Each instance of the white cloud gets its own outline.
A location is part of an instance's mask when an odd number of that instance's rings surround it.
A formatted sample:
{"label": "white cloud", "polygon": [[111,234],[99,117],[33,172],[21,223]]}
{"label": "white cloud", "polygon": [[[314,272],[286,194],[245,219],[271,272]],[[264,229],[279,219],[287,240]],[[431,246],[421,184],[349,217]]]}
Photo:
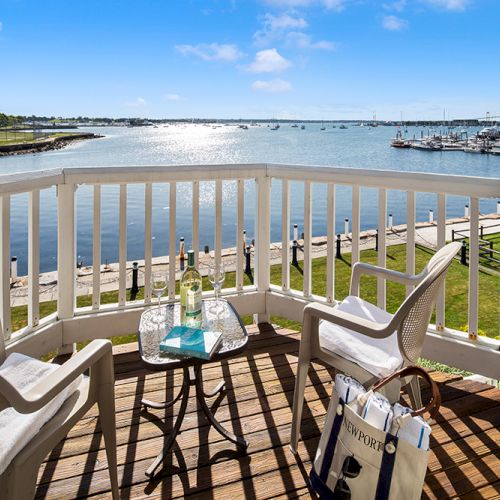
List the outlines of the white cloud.
{"label": "white cloud", "polygon": [[262,22],[263,26],[261,30],[257,31],[254,35],[254,42],[262,46],[272,42],[273,40],[281,39],[286,31],[290,29],[302,29],[308,26],[307,22],[302,18],[298,17],[294,17],[288,14],[283,14],[276,16],[268,13],[263,18]]}
{"label": "white cloud", "polygon": [[187,44],[183,45],[176,45],[175,47],[182,55],[194,55],[206,61],[233,61],[239,59],[242,55],[236,45],[232,44],[226,44],[213,43],[209,44],[205,44],[191,45]]}
{"label": "white cloud", "polygon": [[307,7],[314,5],[319,5],[331,10],[341,11],[344,8],[345,0],[265,0],[265,3],[274,7],[294,9],[294,8]]}
{"label": "white cloud", "polygon": [[292,90],[292,86],[290,82],[280,79],[275,79],[266,81],[258,80],[252,83],[252,88],[254,90],[263,91],[273,93],[277,93],[288,92]]}
{"label": "white cloud", "polygon": [[406,0],[399,0],[394,2],[386,4],[382,4],[382,5],[385,10],[392,11],[402,12],[406,6],[407,2]]}
{"label": "white cloud", "polygon": [[3,28],[3,24],[0,20],[0,32],[1,32]]}
{"label": "white cloud", "polygon": [[165,95],[165,99],[169,101],[177,101],[181,100],[181,99],[180,95],[171,93]]}
{"label": "white cloud", "polygon": [[305,33],[299,32],[289,32],[286,37],[286,41],[289,45],[293,45],[303,49],[318,49],[323,50],[334,51],[338,49],[338,45],[334,42],[322,40],[321,41],[313,42],[311,37]]}
{"label": "white cloud", "polygon": [[265,0],[265,3],[277,7],[284,8],[288,8],[305,7],[310,5],[314,3],[314,0]]}
{"label": "white cloud", "polygon": [[409,23],[405,20],[392,15],[388,15],[390,16],[385,16],[382,21],[382,25],[385,29],[393,31],[400,31],[407,28]]}
{"label": "white cloud", "polygon": [[145,99],[141,97],[138,97],[136,100],[127,102],[126,101],[126,105],[129,107],[143,107],[147,105],[147,103]]}
{"label": "white cloud", "polygon": [[343,10],[345,6],[345,1],[343,0],[323,0],[323,4],[327,9],[332,10],[339,12]]}
{"label": "white cloud", "polygon": [[256,53],[254,61],[246,68],[251,72],[257,73],[280,72],[285,70],[291,66],[292,63],[279,54],[276,48],[273,48],[260,51]]}
{"label": "white cloud", "polygon": [[454,11],[464,11],[469,4],[471,0],[420,0],[424,3],[440,8],[447,10]]}
{"label": "white cloud", "polygon": [[308,23],[303,18],[293,17],[288,14],[283,14],[279,16],[275,16],[271,14],[266,14],[264,17],[265,20],[264,23],[270,30],[277,30],[282,29],[297,28],[302,29],[307,27]]}

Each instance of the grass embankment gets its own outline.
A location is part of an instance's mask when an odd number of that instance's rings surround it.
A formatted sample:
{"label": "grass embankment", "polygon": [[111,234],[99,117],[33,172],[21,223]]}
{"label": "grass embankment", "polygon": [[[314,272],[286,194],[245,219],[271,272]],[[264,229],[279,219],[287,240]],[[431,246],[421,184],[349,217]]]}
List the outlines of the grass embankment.
{"label": "grass embankment", "polygon": [[73,132],[43,133],[38,133],[19,131],[14,132],[8,131],[0,131],[0,146],[14,145],[19,144],[23,144],[37,142],[60,137],[65,137],[70,136],[76,134]]}
{"label": "grass embankment", "polygon": [[33,132],[22,132],[0,131],[0,146],[7,145],[17,144],[21,144],[29,142],[33,142],[34,138]]}
{"label": "grass embankment", "polygon": [[[454,261],[448,273],[446,285],[446,326],[460,330],[466,328],[468,304],[468,267]],[[480,270],[479,305],[479,328],[486,336],[499,338],[500,302],[496,300],[498,296],[500,277]],[[351,271],[351,254],[345,254],[342,260],[336,258],[335,263],[336,278],[335,283],[335,297],[339,301],[348,295]],[[312,260],[312,293],[319,295],[326,296],[326,258],[318,258]],[[387,267],[404,272],[406,264],[406,245],[395,245],[387,248]],[[403,285],[387,283],[387,310],[394,313],[405,298],[405,290]],[[361,283],[361,297],[376,304],[376,279],[371,277],[363,277]],[[27,306],[12,307],[12,321],[14,331],[27,325]],[[434,252],[417,246],[416,255],[416,268],[418,273],[425,265]],[[301,268],[291,267],[290,278],[292,288],[302,290],[303,277]],[[40,303],[40,316],[44,317],[56,311],[57,305],[56,301]],[[361,261],[376,264],[378,254],[373,250],[361,251]],[[272,322],[283,326],[300,330],[301,325],[279,317],[271,317]],[[271,283],[281,285],[281,265],[272,265],[271,270]],[[101,304],[117,303],[118,292],[106,292],[101,294]],[[135,340],[135,332],[129,335],[112,338],[115,344],[130,342]],[[77,298],[78,307],[91,306],[91,296],[82,296]],[[230,287],[235,286],[235,273],[227,273],[225,286]],[[202,284],[205,290],[212,289],[208,281],[205,277]],[[251,323],[251,316],[243,317],[246,323]],[[143,292],[141,288],[137,299],[143,299]],[[251,284],[249,277],[245,275],[245,284]]]}

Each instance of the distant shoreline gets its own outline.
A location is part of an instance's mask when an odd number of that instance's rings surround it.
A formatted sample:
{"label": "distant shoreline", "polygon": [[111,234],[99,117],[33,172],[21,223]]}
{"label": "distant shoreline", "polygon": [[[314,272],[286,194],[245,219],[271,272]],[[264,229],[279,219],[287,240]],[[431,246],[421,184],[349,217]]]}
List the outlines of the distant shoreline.
{"label": "distant shoreline", "polygon": [[11,156],[36,153],[62,149],[72,142],[105,137],[104,136],[92,133],[80,133],[78,134],[74,134],[48,138],[41,141],[20,143],[3,145],[0,146],[0,156]]}

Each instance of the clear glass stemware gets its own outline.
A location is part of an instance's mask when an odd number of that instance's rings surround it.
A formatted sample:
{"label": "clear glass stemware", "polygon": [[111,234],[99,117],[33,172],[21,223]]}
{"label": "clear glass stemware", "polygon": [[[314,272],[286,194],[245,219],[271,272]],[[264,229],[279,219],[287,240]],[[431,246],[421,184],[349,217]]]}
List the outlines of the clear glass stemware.
{"label": "clear glass stemware", "polygon": [[157,297],[158,303],[158,308],[161,309],[161,303],[160,305],[161,298],[168,286],[168,273],[165,271],[154,271],[151,275],[151,290],[153,295]]}
{"label": "clear glass stemware", "polygon": [[218,312],[221,306],[219,303],[220,295],[220,291],[225,280],[225,271],[224,266],[222,262],[217,266],[215,262],[212,262],[209,266],[208,273],[208,277],[210,282],[214,289],[215,299],[212,309]]}

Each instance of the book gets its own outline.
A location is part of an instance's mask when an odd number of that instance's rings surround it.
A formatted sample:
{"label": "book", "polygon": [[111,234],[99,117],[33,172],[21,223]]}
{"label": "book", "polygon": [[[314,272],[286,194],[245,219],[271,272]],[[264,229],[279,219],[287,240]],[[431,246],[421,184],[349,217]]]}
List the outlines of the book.
{"label": "book", "polygon": [[210,359],[222,340],[222,332],[208,331],[192,328],[185,326],[174,326],[165,336],[160,343],[160,351],[173,354],[204,359]]}

